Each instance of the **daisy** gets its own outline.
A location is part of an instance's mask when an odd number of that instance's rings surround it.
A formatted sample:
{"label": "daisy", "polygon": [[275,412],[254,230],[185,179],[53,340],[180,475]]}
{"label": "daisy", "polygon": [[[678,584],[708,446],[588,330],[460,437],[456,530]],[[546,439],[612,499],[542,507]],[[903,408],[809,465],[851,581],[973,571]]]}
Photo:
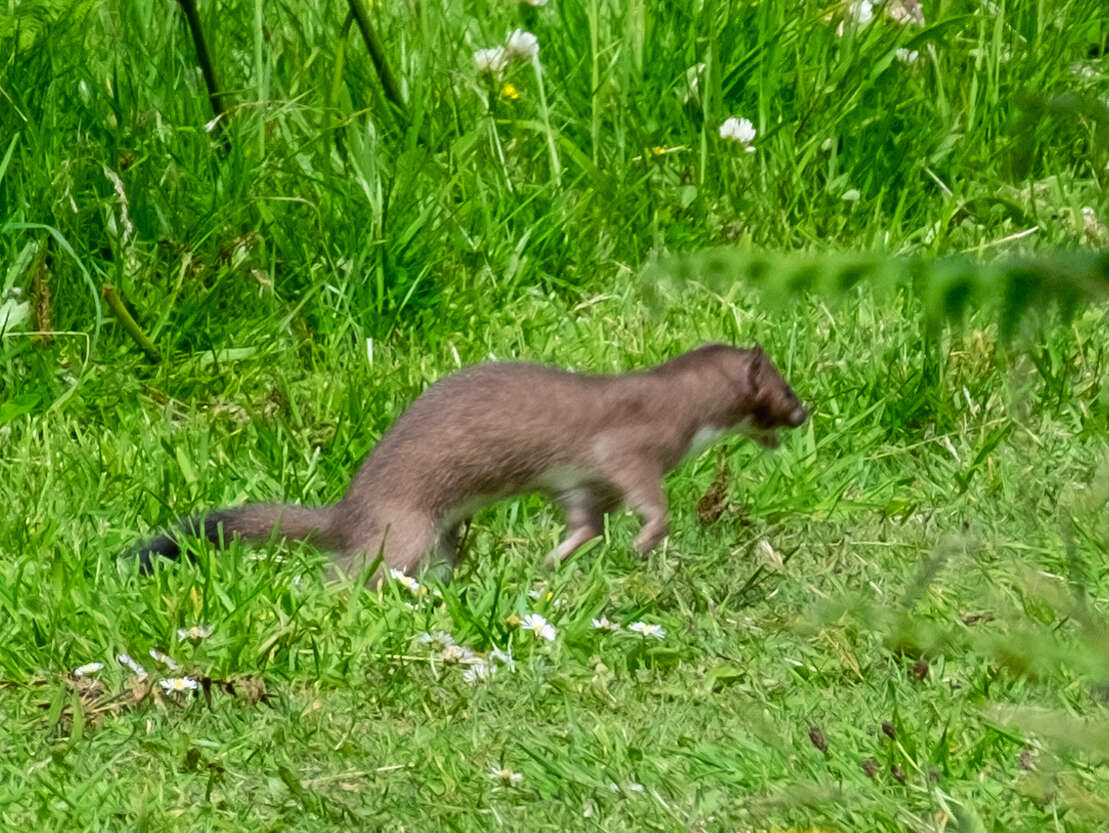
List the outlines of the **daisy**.
{"label": "daisy", "polygon": [[210,636],[213,632],[213,627],[205,625],[196,625],[186,629],[178,629],[176,633],[179,640],[184,641],[198,642]]}
{"label": "daisy", "polygon": [[499,75],[510,61],[510,57],[502,45],[490,48],[482,49],[475,51],[473,56],[478,72],[482,74]]}
{"label": "daisy", "polygon": [[489,774],[490,778],[501,781],[506,786],[515,786],[519,785],[523,782],[524,778],[522,774],[514,772],[509,768],[505,767],[499,767],[493,766]]}
{"label": "daisy", "polygon": [[122,665],[127,668],[138,678],[143,679],[148,677],[147,671],[140,665],[127,653],[122,653],[117,656],[117,661]]}
{"label": "daisy", "polygon": [[390,574],[391,578],[399,583],[412,593],[417,594],[421,593],[421,585],[417,580],[409,576],[400,570],[394,569],[390,569]]}
{"label": "daisy", "polygon": [[99,672],[103,667],[103,663],[99,662],[91,662],[74,669],[73,674],[77,677],[85,677]]}
{"label": "daisy", "polygon": [[894,0],[886,5],[887,15],[895,21],[903,25],[914,24],[921,26],[925,25],[924,15],[918,0]]}
{"label": "daisy", "polygon": [[556,631],[554,627],[548,623],[544,617],[538,614],[532,613],[525,616],[520,624],[521,629],[530,631],[548,641],[553,641],[556,637]]}
{"label": "daisy", "polygon": [[607,619],[607,616],[602,615],[600,618],[594,618],[591,620],[592,628],[598,630],[619,631],[621,626]]}
{"label": "daisy", "polygon": [[158,663],[164,665],[172,671],[180,671],[180,666],[174,659],[163,653],[155,649],[150,649],[148,653],[151,658]]}
{"label": "daisy", "polygon": [[725,120],[719,128],[720,138],[736,142],[744,147],[747,152],[754,152],[754,148],[750,146],[757,135],[757,131],[750,120],[733,116]]}
{"label": "daisy", "polygon": [[456,644],[450,633],[440,630],[432,632],[424,632],[414,637],[413,642],[419,645],[426,645],[434,649],[441,650]]}
{"label": "daisy", "polygon": [[440,653],[440,657],[445,663],[473,664],[481,661],[477,654],[468,647],[456,645],[449,645]]}
{"label": "daisy", "polygon": [[628,626],[629,631],[640,633],[644,637],[653,637],[660,640],[665,637],[665,631],[662,626],[655,624],[648,624],[641,621],[637,621]]}
{"label": "daisy", "polygon": [[481,659],[477,659],[476,661],[472,662],[462,675],[464,681],[471,684],[488,680],[495,672],[495,666]]}
{"label": "daisy", "polygon": [[547,4],[548,0],[520,0],[521,5],[527,5],[535,7],[542,7]]}
{"label": "daisy", "polygon": [[873,6],[870,0],[857,0],[850,4],[848,10],[848,15],[857,25],[867,25],[874,17]]}
{"label": "daisy", "polygon": [[534,34],[520,29],[516,29],[508,35],[506,43],[505,50],[510,59],[530,61],[538,57],[539,51],[538,39]]}
{"label": "daisy", "polygon": [[186,677],[179,677],[159,680],[159,684],[166,692],[175,693],[179,693],[191,690],[195,690],[199,687],[197,681]]}

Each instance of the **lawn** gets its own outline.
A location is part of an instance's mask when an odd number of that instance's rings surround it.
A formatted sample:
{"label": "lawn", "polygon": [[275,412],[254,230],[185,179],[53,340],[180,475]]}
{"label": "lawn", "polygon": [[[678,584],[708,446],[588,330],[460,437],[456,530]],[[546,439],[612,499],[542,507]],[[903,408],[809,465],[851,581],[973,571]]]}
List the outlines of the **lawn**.
{"label": "lawn", "polygon": [[[1104,300],[1109,214],[1109,14],[1100,2],[922,3],[856,4],[554,0],[542,6],[486,1],[367,5],[396,86],[382,82],[344,0],[295,7],[243,0],[199,6],[226,113],[217,123],[178,4],[11,1],[0,23],[0,448],[0,796],[0,827],[16,830],[289,830],[1102,831],[1109,813],[1109,307]],[[540,565],[563,531],[557,511],[536,496],[480,512],[468,532],[464,564],[449,585],[389,583],[382,591],[329,579],[325,554],[303,544],[196,546],[196,559],[140,576],[126,549],[180,516],[255,499],[331,503],[388,425],[431,382],[476,361],[514,358],[603,373],[645,367],[709,340],[763,345],[813,413],[774,453],[734,437],[688,460],[666,480],[672,532],[646,560],[634,554],[635,518],[611,515],[605,537],[553,572]],[[1025,307],[1010,292],[1028,257],[1061,265]]]}

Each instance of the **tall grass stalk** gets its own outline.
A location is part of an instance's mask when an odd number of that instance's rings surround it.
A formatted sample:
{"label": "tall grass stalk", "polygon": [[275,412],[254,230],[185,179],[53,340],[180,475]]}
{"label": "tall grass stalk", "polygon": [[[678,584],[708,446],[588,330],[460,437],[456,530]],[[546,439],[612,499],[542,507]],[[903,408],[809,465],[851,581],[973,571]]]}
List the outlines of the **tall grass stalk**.
{"label": "tall grass stalk", "polygon": [[543,122],[549,156],[552,181],[556,188],[561,188],[562,168],[558,153],[556,139],[550,123],[550,115],[545,92],[545,87],[543,79],[543,71],[537,55],[530,60],[536,81],[539,97],[539,106]]}

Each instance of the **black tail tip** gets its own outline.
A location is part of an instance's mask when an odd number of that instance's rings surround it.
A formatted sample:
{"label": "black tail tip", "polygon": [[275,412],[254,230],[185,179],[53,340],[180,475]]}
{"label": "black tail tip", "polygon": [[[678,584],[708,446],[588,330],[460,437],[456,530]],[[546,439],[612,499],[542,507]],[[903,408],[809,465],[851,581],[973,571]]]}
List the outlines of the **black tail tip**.
{"label": "black tail tip", "polygon": [[166,558],[172,560],[177,560],[181,554],[180,546],[177,542],[168,536],[163,535],[144,542],[128,551],[127,556],[138,558],[141,573],[148,576],[153,570],[152,556]]}
{"label": "black tail tip", "polygon": [[[140,572],[145,575],[150,574],[153,570],[152,556],[175,560],[179,560],[183,553],[182,547],[172,535],[161,535],[140,543],[127,552],[127,556],[139,558]],[[204,537],[211,542],[219,542],[221,538],[221,526],[227,514],[223,512],[215,512],[204,518],[190,518],[177,522],[178,536]]]}

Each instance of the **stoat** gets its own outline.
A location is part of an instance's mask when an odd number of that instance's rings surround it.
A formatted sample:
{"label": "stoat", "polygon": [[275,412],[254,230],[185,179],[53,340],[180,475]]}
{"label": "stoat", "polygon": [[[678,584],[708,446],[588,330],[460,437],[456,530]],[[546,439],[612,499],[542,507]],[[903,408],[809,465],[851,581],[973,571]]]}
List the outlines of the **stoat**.
{"label": "stoat", "polygon": [[[261,503],[221,510],[179,523],[179,534],[202,536],[215,543],[237,536],[252,542],[274,538],[305,539],[336,554],[336,567],[351,576],[381,555],[386,566],[409,574],[433,563],[453,568],[458,558],[458,530],[478,509],[512,495],[543,492],[561,507],[568,527],[565,538],[548,558],[556,564],[604,531],[604,515],[625,504],[641,518],[642,528],[634,543],[640,554],[650,552],[667,534],[667,502],[662,487],[663,476],[687,455],[719,436],[741,430],[766,447],[778,447],[777,429],[799,427],[808,412],[761,348],[744,349],[710,343],[650,369],[614,375],[585,374],[525,363],[493,363],[467,368],[432,385],[397,419],[362,465],[341,501],[324,507]],[[179,557],[181,550],[175,534],[149,540],[135,549],[145,570],[151,567],[151,556]]]}

